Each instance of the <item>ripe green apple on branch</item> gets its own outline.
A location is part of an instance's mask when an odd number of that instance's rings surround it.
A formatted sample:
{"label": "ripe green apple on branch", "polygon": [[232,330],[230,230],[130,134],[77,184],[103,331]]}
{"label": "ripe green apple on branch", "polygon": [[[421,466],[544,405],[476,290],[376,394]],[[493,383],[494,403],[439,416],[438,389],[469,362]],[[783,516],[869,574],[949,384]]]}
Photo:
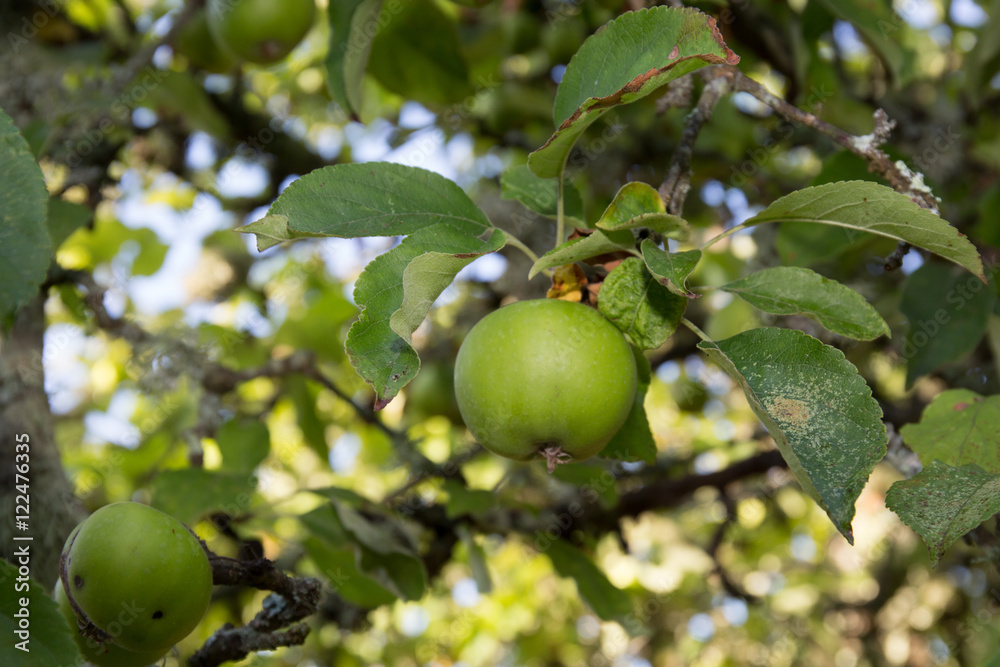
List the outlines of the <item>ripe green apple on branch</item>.
{"label": "ripe green apple on branch", "polygon": [[541,456],[547,460],[550,473],[560,463],[589,458],[600,452],[625,422],[634,402],[637,385],[637,371],[634,355],[620,331],[597,311],[582,304],[552,299],[540,299],[513,303],[489,314],[472,328],[462,344],[456,360],[455,385],[459,408],[468,428],[483,447],[496,454],[521,461]]}
{"label": "ripe green apple on branch", "polygon": [[200,542],[186,526],[173,517],[148,506],[132,502],[110,504],[97,510],[71,533],[64,547],[60,563],[60,580],[54,593],[64,617],[76,631],[74,638],[82,653],[89,661],[101,667],[139,667],[154,662],[197,626],[210,602],[213,579],[208,557]]}
{"label": "ripe green apple on branch", "polygon": [[208,25],[217,42],[242,59],[252,63],[269,64],[282,60],[299,44],[313,25],[316,13],[315,0],[208,0]]}

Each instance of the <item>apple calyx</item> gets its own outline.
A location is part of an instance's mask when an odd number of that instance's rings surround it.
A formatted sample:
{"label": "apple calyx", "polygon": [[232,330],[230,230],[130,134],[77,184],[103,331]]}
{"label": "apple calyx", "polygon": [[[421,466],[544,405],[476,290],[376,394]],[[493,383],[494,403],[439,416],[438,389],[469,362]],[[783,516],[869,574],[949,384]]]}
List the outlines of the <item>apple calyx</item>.
{"label": "apple calyx", "polygon": [[549,445],[540,450],[540,455],[546,460],[548,471],[551,475],[559,465],[567,463],[573,460],[573,456],[565,451],[558,445]]}

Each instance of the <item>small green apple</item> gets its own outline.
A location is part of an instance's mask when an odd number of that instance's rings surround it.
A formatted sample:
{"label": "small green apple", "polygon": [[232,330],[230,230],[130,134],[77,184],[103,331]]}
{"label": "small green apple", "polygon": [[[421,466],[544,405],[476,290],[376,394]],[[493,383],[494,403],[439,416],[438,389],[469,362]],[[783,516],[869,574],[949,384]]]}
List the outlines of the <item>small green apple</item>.
{"label": "small green apple", "polygon": [[145,667],[158,661],[167,651],[159,649],[150,651],[135,652],[124,649],[114,643],[106,644],[101,644],[94,640],[86,637],[81,633],[76,616],[62,586],[61,580],[57,580],[54,592],[54,596],[60,611],[72,630],[74,639],[83,657],[90,663],[99,667]]}
{"label": "small green apple", "polygon": [[550,299],[517,302],[490,313],[472,328],[462,344],[456,360],[455,383],[458,404],[466,425],[478,441],[491,452],[517,460],[527,460],[540,455],[548,460],[550,472],[558,463],[589,458],[599,452],[622,426],[632,408],[636,391],[637,373],[634,355],[621,333],[597,311],[582,304]]}
{"label": "small green apple", "polygon": [[165,651],[192,631],[206,611],[211,597],[212,574],[206,553],[197,538],[177,519],[145,505],[124,501],[106,506],[93,513],[71,534],[63,551],[60,577],[72,609],[81,620],[84,635],[104,643],[111,641],[130,651]]}
{"label": "small green apple", "polygon": [[211,33],[209,28],[207,12],[203,9],[198,11],[183,28],[174,43],[177,52],[185,57],[191,65],[207,72],[222,73],[231,71],[236,61],[229,52],[221,47]]}
{"label": "small green apple", "polygon": [[208,0],[208,16],[209,26],[216,40],[238,56],[250,62],[261,64],[269,64],[284,59],[305,36],[313,25],[316,12],[315,0]]}
{"label": "small green apple", "polygon": [[422,420],[435,416],[443,416],[454,422],[460,422],[461,418],[455,398],[454,379],[454,368],[449,364],[437,361],[422,363],[418,375],[406,387],[406,412],[416,420]]}

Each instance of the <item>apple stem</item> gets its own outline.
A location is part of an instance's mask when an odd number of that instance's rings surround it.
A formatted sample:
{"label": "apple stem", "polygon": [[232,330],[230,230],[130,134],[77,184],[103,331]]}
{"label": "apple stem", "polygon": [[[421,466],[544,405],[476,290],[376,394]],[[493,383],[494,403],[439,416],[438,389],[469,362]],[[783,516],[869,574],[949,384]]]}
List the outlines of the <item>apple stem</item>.
{"label": "apple stem", "polygon": [[553,473],[557,466],[569,462],[574,458],[557,445],[552,445],[544,448],[540,451],[541,455],[546,459],[549,474]]}

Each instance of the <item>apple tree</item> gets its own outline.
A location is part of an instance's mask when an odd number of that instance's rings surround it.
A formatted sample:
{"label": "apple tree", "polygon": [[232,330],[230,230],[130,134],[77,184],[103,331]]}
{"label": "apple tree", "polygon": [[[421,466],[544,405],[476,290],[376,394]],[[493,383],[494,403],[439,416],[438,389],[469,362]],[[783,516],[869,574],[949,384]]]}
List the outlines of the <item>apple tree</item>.
{"label": "apple tree", "polygon": [[1000,242],[1000,39],[996,1],[643,2],[634,0],[41,0],[0,6],[0,504],[1,664],[32,665],[371,665],[998,665],[1000,461],[1000,324],[994,264]]}

